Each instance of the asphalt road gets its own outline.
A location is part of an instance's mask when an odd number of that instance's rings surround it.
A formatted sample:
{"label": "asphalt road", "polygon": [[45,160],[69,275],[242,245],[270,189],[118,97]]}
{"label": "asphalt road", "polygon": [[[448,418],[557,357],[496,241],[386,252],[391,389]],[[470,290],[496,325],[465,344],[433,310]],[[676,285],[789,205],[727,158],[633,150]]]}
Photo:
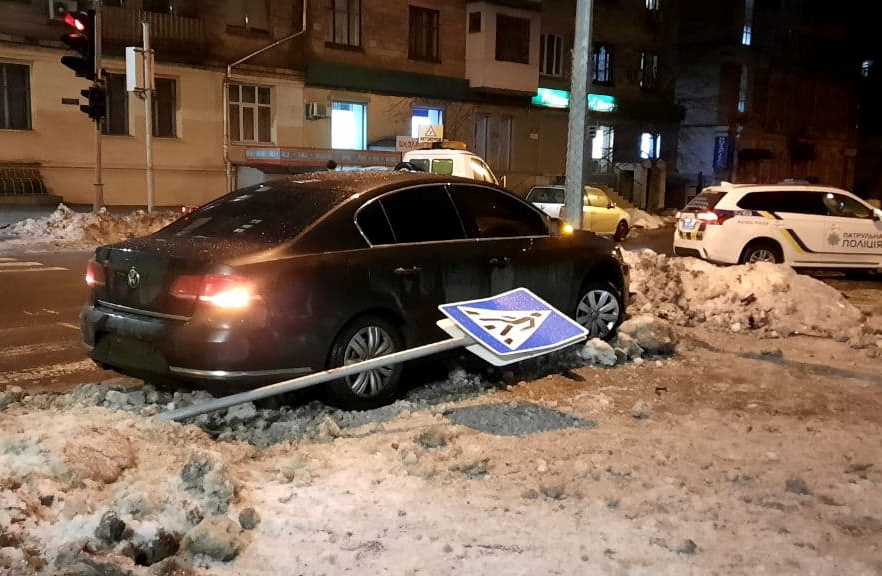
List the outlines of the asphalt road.
{"label": "asphalt road", "polygon": [[[91,252],[28,253],[6,249],[0,239],[0,350],[0,389],[13,384],[32,391],[65,391],[83,383],[101,381],[117,377],[116,373],[101,370],[87,357],[78,326],[78,315],[87,298],[87,288],[84,282],[84,270]],[[851,281],[830,273],[820,277],[843,292],[864,309],[870,308],[882,316],[882,280]],[[649,248],[657,252],[671,254],[671,228],[635,232],[623,245],[628,249]]]}

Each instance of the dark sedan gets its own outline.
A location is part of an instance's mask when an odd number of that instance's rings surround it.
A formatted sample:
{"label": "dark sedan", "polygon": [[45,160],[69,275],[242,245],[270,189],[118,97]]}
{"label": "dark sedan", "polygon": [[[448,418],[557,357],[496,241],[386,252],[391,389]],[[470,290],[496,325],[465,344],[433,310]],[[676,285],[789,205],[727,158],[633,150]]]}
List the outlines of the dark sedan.
{"label": "dark sedan", "polygon": [[[382,355],[446,337],[436,325],[439,304],[488,296],[518,287],[527,287],[601,337],[608,337],[622,319],[627,303],[628,273],[615,242],[585,231],[562,230],[532,205],[494,185],[437,175],[387,172],[334,173],[328,172],[275,181],[235,191],[195,210],[152,235],[98,248],[88,265],[87,280],[93,291],[80,319],[91,357],[101,366],[144,379],[221,388],[248,388]],[[363,409],[388,403],[395,397],[402,366],[378,369],[329,384],[332,399],[343,408]]]}

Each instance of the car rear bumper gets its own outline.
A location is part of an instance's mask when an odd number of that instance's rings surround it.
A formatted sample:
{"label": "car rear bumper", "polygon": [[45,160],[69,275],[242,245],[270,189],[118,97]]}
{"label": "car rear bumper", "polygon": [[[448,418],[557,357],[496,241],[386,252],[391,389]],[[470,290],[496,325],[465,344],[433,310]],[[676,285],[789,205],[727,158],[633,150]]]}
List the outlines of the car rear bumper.
{"label": "car rear bumper", "polygon": [[181,381],[217,382],[247,384],[251,382],[278,381],[314,371],[311,366],[276,367],[259,340],[253,326],[243,323],[218,323],[191,321],[143,315],[115,309],[98,304],[86,306],[80,314],[80,323],[84,340],[91,358],[101,366],[141,378],[155,376]]}

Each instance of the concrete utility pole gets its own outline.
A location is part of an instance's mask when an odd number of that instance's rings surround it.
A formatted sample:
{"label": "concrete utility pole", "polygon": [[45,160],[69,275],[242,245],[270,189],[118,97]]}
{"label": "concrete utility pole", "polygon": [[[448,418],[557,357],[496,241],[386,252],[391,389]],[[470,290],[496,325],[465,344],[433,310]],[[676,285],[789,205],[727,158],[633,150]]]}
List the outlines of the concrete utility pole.
{"label": "concrete utility pole", "polygon": [[154,205],[154,182],[152,148],[153,116],[153,74],[150,44],[150,32],[149,23],[146,19],[142,22],[144,70],[145,120],[146,164],[147,192],[147,213],[152,212]]}
{"label": "concrete utility pole", "polygon": [[565,208],[567,220],[576,228],[581,228],[583,219],[583,197],[584,157],[587,117],[588,76],[590,64],[592,0],[577,0],[575,32],[575,39],[573,48],[571,94],[569,105],[568,139],[565,188]]}

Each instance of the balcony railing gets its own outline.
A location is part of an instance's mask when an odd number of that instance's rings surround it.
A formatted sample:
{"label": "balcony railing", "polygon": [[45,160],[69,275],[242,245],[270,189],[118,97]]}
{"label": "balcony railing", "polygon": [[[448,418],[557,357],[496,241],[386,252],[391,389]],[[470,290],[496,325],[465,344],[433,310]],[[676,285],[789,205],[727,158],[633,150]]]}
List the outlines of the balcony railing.
{"label": "balcony railing", "polygon": [[102,37],[104,42],[109,45],[123,46],[142,45],[142,34],[141,21],[146,18],[150,23],[151,46],[160,56],[165,55],[185,56],[189,60],[199,60],[204,54],[206,44],[204,22],[200,19],[120,7],[104,6],[102,10]]}

